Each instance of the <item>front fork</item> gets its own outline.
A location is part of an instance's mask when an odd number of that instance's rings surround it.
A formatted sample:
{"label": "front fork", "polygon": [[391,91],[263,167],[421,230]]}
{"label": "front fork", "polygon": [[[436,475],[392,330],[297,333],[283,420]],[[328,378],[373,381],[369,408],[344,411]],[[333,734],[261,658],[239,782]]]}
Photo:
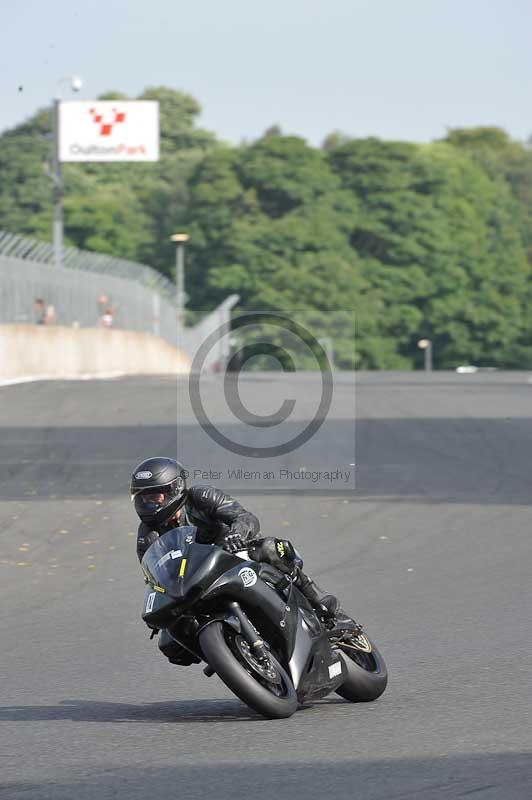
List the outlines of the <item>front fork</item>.
{"label": "front fork", "polygon": [[[263,663],[269,663],[268,649],[255,628],[250,621],[245,613],[237,601],[230,601],[228,605],[229,614],[218,615],[209,621],[207,624],[217,621],[224,621],[234,629],[238,634],[242,635],[250,647],[251,651],[258,660]],[[214,674],[214,670],[208,664],[204,669],[204,674],[209,677]]]}
{"label": "front fork", "polygon": [[250,646],[253,653],[259,660],[265,662],[269,661],[267,649],[263,641],[245,613],[242,610],[240,606],[236,601],[229,602],[229,607],[233,614],[239,620],[242,635]]}

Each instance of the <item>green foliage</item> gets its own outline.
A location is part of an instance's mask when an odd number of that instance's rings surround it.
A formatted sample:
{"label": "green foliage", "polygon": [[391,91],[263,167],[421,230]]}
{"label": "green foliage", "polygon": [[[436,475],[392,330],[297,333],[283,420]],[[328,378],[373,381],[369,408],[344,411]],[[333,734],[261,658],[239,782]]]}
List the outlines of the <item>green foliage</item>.
{"label": "green foliage", "polygon": [[40,233],[40,226],[35,227],[33,220],[51,208],[51,186],[49,157],[51,145],[51,113],[44,110],[39,112],[31,119],[13,130],[5,132],[0,138],[0,227],[13,232],[28,234]]}
{"label": "green foliage", "polygon": [[330,168],[323,153],[312,148],[299,138],[267,135],[252,145],[233,150],[218,151],[204,160],[191,178],[189,216],[191,223],[190,271],[193,276],[190,285],[193,303],[212,305],[230,293],[239,293],[244,309],[258,311],[280,311],[305,317],[305,311],[320,312],[324,330],[310,330],[317,335],[325,335],[339,313],[348,311],[347,322],[338,332],[337,355],[343,367],[354,367],[353,342],[355,333],[352,321],[356,306],[366,300],[369,288],[363,278],[360,261],[350,244],[350,237],[357,210],[356,200],[341,188],[340,182]]}
{"label": "green foliage", "polygon": [[384,313],[380,325],[386,339],[394,342],[396,353],[418,364],[422,355],[416,351],[416,339],[427,336],[434,341],[437,366],[452,367],[465,362],[487,365],[523,366],[523,345],[527,338],[526,321],[530,296],[530,269],[527,261],[520,207],[501,171],[490,171],[468,152],[471,147],[491,148],[490,154],[505,147],[505,138],[490,129],[484,138],[478,130],[468,136],[454,136],[453,143],[422,146],[359,139],[331,151],[330,162],[344,184],[357,195],[361,212],[351,243],[366,262],[365,276],[379,291]]}
{"label": "green foliage", "polygon": [[[445,140],[427,145],[349,138],[340,132],[331,133],[318,149],[272,125],[257,142],[233,147],[217,142],[212,134],[195,127],[200,108],[194,97],[165,87],[147,88],[139,97],[161,102],[161,160],[155,164],[64,164],[66,240],[77,246],[146,262],[172,276],[175,251],[168,237],[183,228],[191,235],[187,258],[188,317],[192,320],[231,293],[240,294],[240,308],[251,311],[279,311],[302,323],[320,341],[332,340],[337,364],[345,368],[402,369],[422,365],[422,353],[416,348],[419,337],[433,339],[436,367],[452,368],[461,363],[528,368],[532,357],[528,318],[531,301],[532,245],[532,151],[495,127],[450,130]],[[49,110],[42,110],[25,123],[0,135],[0,228],[50,239],[51,219],[51,122]],[[119,92],[109,92],[101,99],[126,99]],[[283,334],[273,334],[273,344],[283,345]],[[300,363],[311,366],[308,353]]]}
{"label": "green foliage", "polygon": [[518,223],[527,248],[529,260],[532,264],[532,150],[519,143],[511,141],[506,133],[498,128],[486,127],[488,128],[456,129],[449,131],[446,141],[467,152],[468,156],[493,178],[506,184],[514,197],[518,201],[514,208],[515,219]]}

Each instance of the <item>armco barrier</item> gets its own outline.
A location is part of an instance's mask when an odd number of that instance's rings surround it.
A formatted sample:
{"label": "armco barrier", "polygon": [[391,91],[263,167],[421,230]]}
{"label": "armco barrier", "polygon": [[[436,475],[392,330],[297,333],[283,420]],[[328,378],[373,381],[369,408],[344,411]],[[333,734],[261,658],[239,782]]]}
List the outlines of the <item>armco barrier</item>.
{"label": "armco barrier", "polygon": [[135,331],[113,330],[85,328],[76,329],[59,326],[41,326],[22,324],[0,325],[0,380],[28,378],[55,378],[91,375],[95,376],[113,374],[189,374],[190,360],[183,350],[174,347],[161,337]]}

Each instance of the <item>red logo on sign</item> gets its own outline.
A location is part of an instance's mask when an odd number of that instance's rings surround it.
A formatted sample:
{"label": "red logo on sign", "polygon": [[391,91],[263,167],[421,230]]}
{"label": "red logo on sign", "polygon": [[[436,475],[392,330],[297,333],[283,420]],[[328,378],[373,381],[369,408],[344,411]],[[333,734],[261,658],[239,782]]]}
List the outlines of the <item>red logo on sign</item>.
{"label": "red logo on sign", "polygon": [[114,108],[112,110],[111,119],[105,121],[103,113],[98,113],[95,108],[91,108],[89,111],[92,117],[93,122],[99,126],[99,136],[107,136],[111,135],[114,126],[125,121],[126,116],[126,112],[120,112]]}

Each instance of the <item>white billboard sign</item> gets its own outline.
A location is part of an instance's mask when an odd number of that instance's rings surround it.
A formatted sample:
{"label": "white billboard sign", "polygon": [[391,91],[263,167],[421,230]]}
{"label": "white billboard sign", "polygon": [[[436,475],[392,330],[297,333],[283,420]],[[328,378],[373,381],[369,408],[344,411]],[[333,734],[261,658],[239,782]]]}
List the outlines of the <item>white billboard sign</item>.
{"label": "white billboard sign", "polygon": [[157,161],[159,157],[159,104],[155,101],[73,101],[59,103],[59,157],[61,162],[112,161]]}

